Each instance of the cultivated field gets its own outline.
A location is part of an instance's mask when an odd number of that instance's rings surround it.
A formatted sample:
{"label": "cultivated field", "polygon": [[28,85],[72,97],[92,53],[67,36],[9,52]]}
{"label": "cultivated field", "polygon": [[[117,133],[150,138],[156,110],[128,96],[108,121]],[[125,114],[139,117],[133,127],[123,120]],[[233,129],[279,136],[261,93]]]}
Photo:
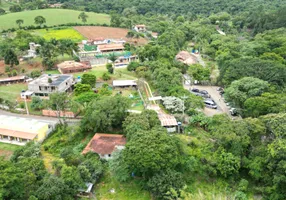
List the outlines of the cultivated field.
{"label": "cultivated field", "polygon": [[[46,25],[49,26],[70,23],[82,23],[80,19],[78,19],[78,15],[82,12],[80,11],[71,10],[63,9],[43,9],[39,10],[27,11],[12,13],[0,16],[0,31],[11,28],[18,28],[18,25],[16,24],[16,20],[20,19],[24,19],[24,24],[21,26],[34,25],[34,18],[37,16],[42,16],[47,19],[46,20]],[[103,24],[109,24],[110,22],[110,16],[106,14],[100,14],[89,12],[85,12],[89,16],[86,23]]]}
{"label": "cultivated field", "polygon": [[81,40],[85,39],[80,33],[72,28],[65,28],[63,29],[47,29],[34,30],[30,32],[36,35],[38,35],[46,39],[47,40],[49,40],[53,38],[58,40],[61,39],[70,39],[76,42],[80,42]]}
{"label": "cultivated field", "polygon": [[126,36],[129,30],[128,29],[118,28],[107,27],[95,26],[76,26],[75,29],[85,37],[89,39],[93,39],[103,37],[103,38],[114,39],[123,39],[127,41],[132,43],[136,43],[140,45],[143,45],[147,43],[148,42],[146,38],[134,39],[126,38]]}

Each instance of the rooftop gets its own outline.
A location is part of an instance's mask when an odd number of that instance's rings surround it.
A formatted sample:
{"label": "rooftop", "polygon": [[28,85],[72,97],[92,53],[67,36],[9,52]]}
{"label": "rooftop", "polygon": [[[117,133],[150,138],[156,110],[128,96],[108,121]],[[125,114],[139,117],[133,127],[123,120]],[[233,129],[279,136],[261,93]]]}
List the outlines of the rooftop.
{"label": "rooftop", "polygon": [[16,76],[12,77],[4,78],[0,79],[0,82],[15,81],[20,80],[24,80],[25,78],[25,76]]}
{"label": "rooftop", "polygon": [[[73,78],[73,76],[71,75],[52,74],[52,75],[45,74],[41,76],[33,81],[28,84],[30,85],[32,85],[36,84],[42,86],[56,86],[60,85],[60,84],[68,79]],[[50,83],[48,82],[49,78],[53,81]]]}
{"label": "rooftop", "polygon": [[108,134],[96,133],[85,148],[82,153],[84,154],[90,151],[103,155],[110,154],[115,150],[116,146],[124,146],[126,143],[126,138],[122,135],[112,134]]}
{"label": "rooftop", "polygon": [[135,25],[135,27],[141,28],[145,28],[147,26],[143,24],[137,24],[139,25]]}
{"label": "rooftop", "polygon": [[101,44],[103,45],[98,45],[98,49],[101,51],[110,50],[123,50],[124,48],[123,44]]}
{"label": "rooftop", "polygon": [[189,65],[198,63],[198,60],[196,56],[186,51],[183,51],[179,52],[176,56],[176,60],[177,60],[184,63]]}
{"label": "rooftop", "polygon": [[136,80],[113,80],[113,86],[137,86]]}
{"label": "rooftop", "polygon": [[0,115],[0,134],[3,135],[28,139],[32,139],[35,138],[39,131],[39,130],[48,125],[48,123],[42,122],[32,119],[23,118],[10,116],[2,115]]}

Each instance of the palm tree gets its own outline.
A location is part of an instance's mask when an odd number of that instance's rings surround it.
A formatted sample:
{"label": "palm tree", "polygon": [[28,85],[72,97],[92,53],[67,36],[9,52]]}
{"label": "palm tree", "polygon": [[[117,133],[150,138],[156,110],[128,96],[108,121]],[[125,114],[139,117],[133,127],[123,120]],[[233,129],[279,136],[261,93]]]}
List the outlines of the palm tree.
{"label": "palm tree", "polygon": [[46,19],[42,16],[38,16],[34,18],[34,23],[39,25],[42,26],[42,24],[46,23]]}
{"label": "palm tree", "polygon": [[78,17],[78,19],[81,19],[83,23],[86,23],[87,21],[88,16],[89,15],[85,14],[85,12],[81,12]]}
{"label": "palm tree", "polygon": [[23,22],[25,21],[21,19],[17,19],[19,20],[16,20],[16,24],[20,27],[18,28],[21,29],[21,24],[25,23]]}

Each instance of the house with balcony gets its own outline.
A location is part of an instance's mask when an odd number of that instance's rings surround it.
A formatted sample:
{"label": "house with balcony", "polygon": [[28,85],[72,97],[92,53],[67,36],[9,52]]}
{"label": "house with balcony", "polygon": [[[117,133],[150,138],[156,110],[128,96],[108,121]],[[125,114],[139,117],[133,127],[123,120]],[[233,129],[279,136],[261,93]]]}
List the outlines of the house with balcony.
{"label": "house with balcony", "polygon": [[33,92],[35,96],[49,96],[49,94],[57,92],[68,92],[72,91],[73,85],[75,84],[74,80],[73,75],[61,74],[45,74],[34,80],[28,84],[28,91]]}
{"label": "house with balcony", "polygon": [[146,28],[147,27],[143,24],[138,24],[140,25],[135,25],[134,28],[135,31],[141,33],[143,33],[147,31]]}

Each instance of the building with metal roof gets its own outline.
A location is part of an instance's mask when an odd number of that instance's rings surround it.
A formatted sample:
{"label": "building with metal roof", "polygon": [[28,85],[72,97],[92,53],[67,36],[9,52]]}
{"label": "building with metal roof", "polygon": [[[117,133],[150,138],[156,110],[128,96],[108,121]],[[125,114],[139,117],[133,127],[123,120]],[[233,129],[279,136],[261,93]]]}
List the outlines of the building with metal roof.
{"label": "building with metal roof", "polygon": [[53,74],[51,75],[45,74],[41,76],[28,84],[28,90],[32,92],[37,96],[47,96],[52,93],[57,92],[64,92],[71,91],[74,84],[74,79],[72,75]]}
{"label": "building with metal roof", "polygon": [[0,115],[0,142],[16,144],[19,145],[23,145],[27,142],[31,141],[32,140],[39,142],[43,141],[46,137],[52,130],[54,125],[49,123],[31,119],[16,117],[12,116]]}

